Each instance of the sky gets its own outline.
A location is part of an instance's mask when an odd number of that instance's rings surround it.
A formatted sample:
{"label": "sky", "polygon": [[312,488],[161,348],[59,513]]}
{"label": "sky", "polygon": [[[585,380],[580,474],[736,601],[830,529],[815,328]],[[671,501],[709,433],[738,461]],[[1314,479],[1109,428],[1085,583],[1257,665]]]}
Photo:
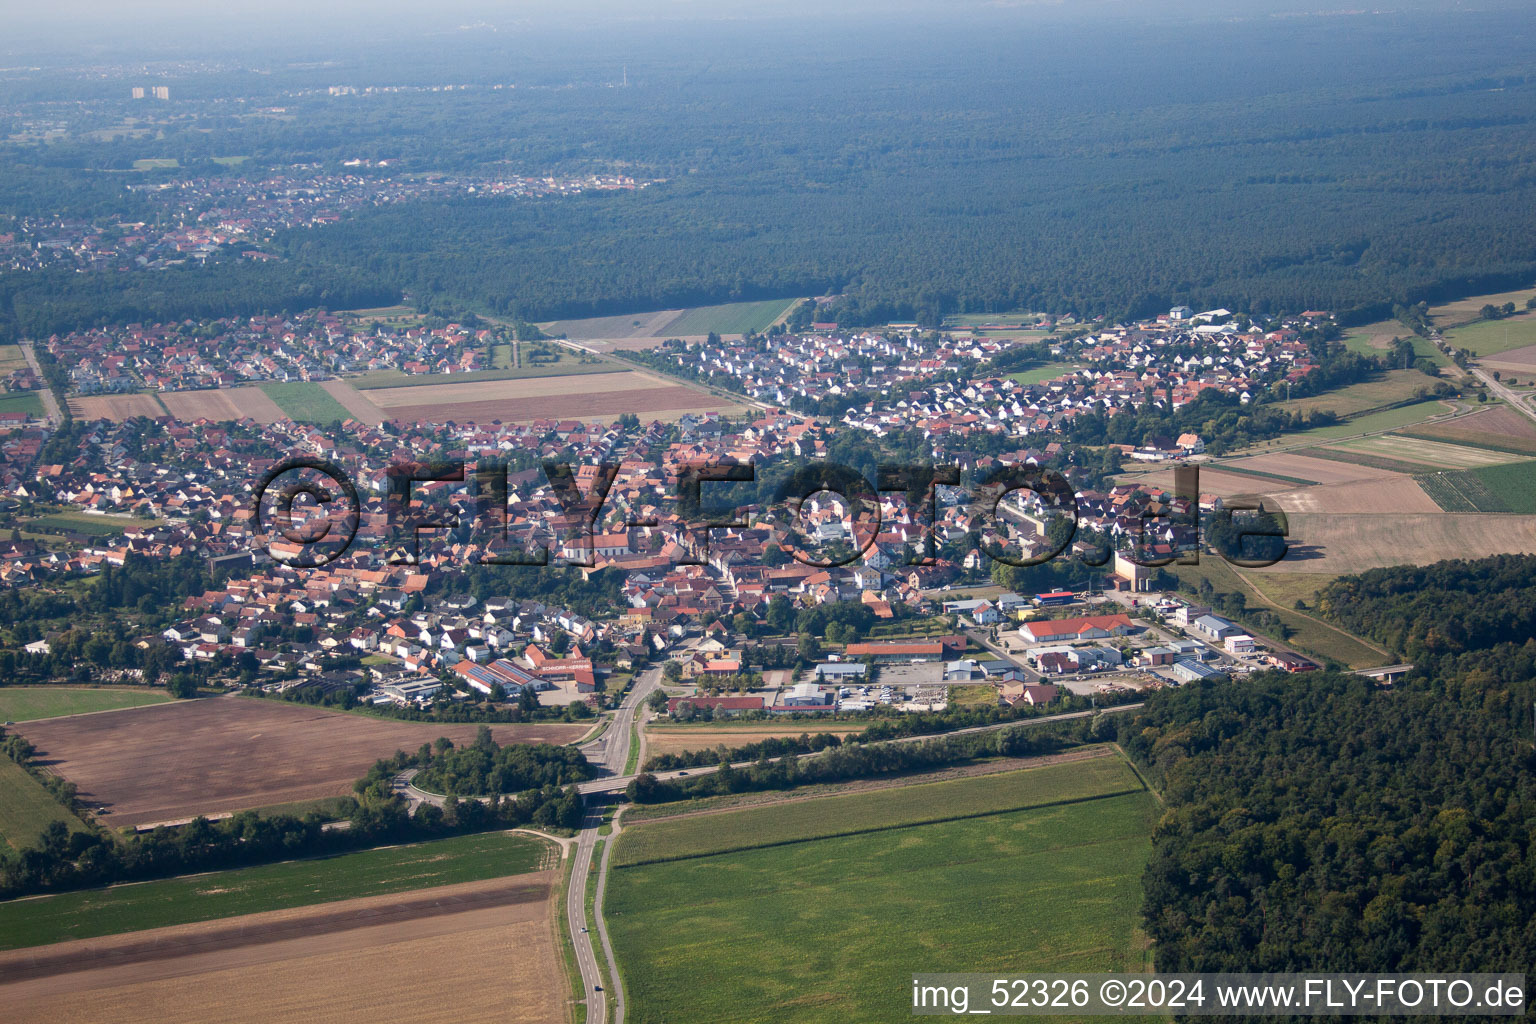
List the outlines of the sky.
{"label": "sky", "polygon": [[570,38],[640,23],[654,27],[681,24],[751,27],[754,22],[790,33],[834,24],[842,31],[864,19],[888,25],[936,20],[951,27],[969,20],[983,25],[1000,19],[1011,26],[1110,19],[1122,29],[1139,24],[1249,20],[1304,13],[1310,16],[1366,11],[1389,18],[1394,11],[1487,9],[1527,6],[1532,0],[258,0],[50,0],[46,3],[0,0],[0,56],[6,66],[46,65],[71,60],[156,60],[205,57],[269,60],[291,47],[296,59],[308,59],[317,48],[354,53],[374,46],[419,40],[423,44],[467,34],[532,37],[551,33]]}

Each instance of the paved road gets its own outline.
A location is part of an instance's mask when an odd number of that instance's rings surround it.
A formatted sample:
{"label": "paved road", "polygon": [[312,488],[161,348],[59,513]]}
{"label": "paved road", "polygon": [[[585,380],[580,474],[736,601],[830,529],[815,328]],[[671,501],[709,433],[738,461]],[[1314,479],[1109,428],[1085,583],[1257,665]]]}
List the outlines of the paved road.
{"label": "paved road", "polygon": [[[602,809],[589,810],[576,839],[566,903],[567,917],[586,999],[588,1024],[606,1024],[607,1004],[597,989],[602,982],[592,938],[586,927],[586,897],[592,861],[601,838]],[[610,782],[605,788],[602,779],[581,785],[582,793],[605,793],[624,790],[632,776],[621,775],[627,766],[632,739],[632,726],[646,699],[660,685],[661,671],[659,667],[643,671],[614,714],[614,719],[601,736],[578,746],[586,756]],[[624,995],[602,913],[602,904],[611,842],[604,849],[595,890],[594,917],[604,958],[607,962],[611,994],[614,1001],[614,1024],[622,1024],[624,1016]],[[422,802],[443,806],[445,797],[416,788],[413,781],[419,770],[410,768],[393,778],[392,789],[407,800],[411,814]]]}
{"label": "paved road", "polygon": [[[575,859],[567,893],[567,914],[584,988],[587,994],[588,1024],[605,1024],[608,1004],[595,992],[600,980],[597,958],[590,935],[585,929],[586,894],[592,860],[600,839],[601,809],[595,809],[586,816],[577,838]],[[621,777],[627,765],[632,739],[632,725],[645,700],[659,684],[662,670],[658,666],[641,673],[615,713],[613,722],[601,736],[582,747],[585,756],[602,771]],[[594,919],[608,970],[611,994],[614,1002],[614,1024],[622,1024],[625,1010],[624,995],[602,912],[602,902],[612,841],[605,844],[595,889]]]}
{"label": "paved road", "polygon": [[1507,386],[1493,378],[1492,374],[1474,366],[1471,371],[1489,388],[1490,392],[1529,418],[1536,422],[1536,412],[1518,395]]}
{"label": "paved road", "polygon": [[44,388],[39,392],[40,397],[50,424],[56,424],[61,423],[63,418],[61,409],[51,387],[46,382],[32,346],[31,342],[20,342],[19,346],[31,369],[45,384]]}

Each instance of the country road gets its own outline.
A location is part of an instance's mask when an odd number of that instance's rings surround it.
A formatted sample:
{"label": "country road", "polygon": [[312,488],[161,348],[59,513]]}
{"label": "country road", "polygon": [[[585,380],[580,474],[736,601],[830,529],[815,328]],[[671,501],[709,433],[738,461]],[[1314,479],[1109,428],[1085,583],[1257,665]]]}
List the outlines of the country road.
{"label": "country road", "polygon": [[23,341],[18,343],[29,366],[39,379],[44,381],[44,387],[39,393],[50,425],[56,425],[62,422],[64,416],[51,386],[43,375],[31,342]]}
{"label": "country road", "polygon": [[[603,983],[596,953],[586,922],[586,897],[594,855],[601,840],[602,810],[600,806],[589,810],[574,843],[574,859],[567,888],[566,915],[585,995],[588,1024],[606,1024],[607,1004],[597,987]],[[582,793],[622,791],[633,776],[622,775],[629,758],[633,724],[645,701],[660,684],[661,669],[657,667],[642,672],[614,714],[614,720],[600,736],[577,746],[600,771],[608,774],[615,785],[607,788],[588,789],[603,781],[583,784]],[[624,995],[602,913],[602,902],[610,845],[605,845],[595,890],[594,918],[609,976],[615,1024],[622,1024],[624,1013]],[[392,779],[392,790],[408,801],[410,814],[423,802],[442,807],[445,797],[413,786],[418,769],[408,769]]]}
{"label": "country road", "polygon": [[[587,997],[587,1024],[604,1024],[607,1008],[606,999],[594,998],[600,975],[591,937],[585,926],[586,894],[592,860],[601,836],[602,812],[600,808],[590,810],[577,837],[576,855],[567,892],[567,916]],[[641,673],[615,713],[613,722],[600,737],[582,746],[584,755],[601,769],[619,775],[627,765],[632,739],[632,726],[646,698],[660,685],[661,667],[655,667]],[[624,995],[602,912],[602,904],[611,838],[605,845],[595,890],[593,916],[607,966],[614,1007],[614,1024],[622,1024],[625,1010]]]}
{"label": "country road", "polygon": [[1536,411],[1511,389],[1500,381],[1494,379],[1493,374],[1473,366],[1472,371],[1489,389],[1491,393],[1532,420],[1536,422]]}

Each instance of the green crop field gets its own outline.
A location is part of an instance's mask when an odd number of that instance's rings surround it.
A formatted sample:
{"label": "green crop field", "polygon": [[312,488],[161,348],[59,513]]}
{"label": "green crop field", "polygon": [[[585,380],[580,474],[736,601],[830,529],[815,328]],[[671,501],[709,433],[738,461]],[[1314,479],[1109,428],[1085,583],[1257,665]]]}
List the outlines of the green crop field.
{"label": "green crop field", "polygon": [[763,331],[795,304],[799,299],[778,299],[692,308],[685,310],[674,320],[667,324],[662,334],[666,337],[681,337],[707,334],[713,332],[724,334],[741,334],[751,331]]}
{"label": "green crop field", "polygon": [[1372,380],[1363,381],[1317,395],[1277,403],[1277,408],[1290,412],[1310,412],[1316,410],[1329,410],[1342,417],[1349,416],[1384,408],[1422,396],[1435,386],[1436,382],[1418,370],[1391,370]]}
{"label": "green crop field", "polygon": [[1536,344],[1536,314],[1523,313],[1506,319],[1493,321],[1482,321],[1446,331],[1444,339],[1454,347],[1467,349],[1480,357],[1487,357],[1518,348]]}
{"label": "green crop field", "polygon": [[23,528],[31,529],[35,532],[69,532],[100,537],[114,536],[122,533],[129,528],[147,528],[157,521],[114,515],[105,515],[75,511],[55,513],[18,521]]}
{"label": "green crop field", "polygon": [[146,688],[128,689],[106,689],[51,686],[0,688],[0,721],[21,722],[83,713],[135,707],[165,702],[171,699],[165,691]]}
{"label": "green crop field", "polygon": [[1442,509],[1448,512],[1471,512],[1536,514],[1536,463],[1520,462],[1510,464],[1489,466],[1454,472],[1444,472],[1416,477],[1419,484]]}
{"label": "green crop field", "polygon": [[0,903],[0,949],[10,949],[384,894],[402,892],[536,871],[551,857],[549,843],[530,837],[504,833],[487,833],[315,859],[295,861]]}
{"label": "green crop field", "polygon": [[1382,432],[1421,423],[1433,416],[1445,414],[1448,408],[1436,399],[1400,407],[1362,414],[1340,423],[1282,436],[1253,446],[1250,451],[1258,452],[1277,447],[1288,447],[1310,442],[1323,443],[1329,440],[1376,432]]}
{"label": "green crop field", "polygon": [[[950,784],[807,802],[834,805],[880,831],[617,869],[611,876],[604,908],[635,1024],[669,1021],[888,1022],[910,1015],[909,976],[926,971],[1020,971],[1144,971],[1150,968],[1150,955],[1138,930],[1142,875],[1157,805],[1145,790],[1082,800],[1094,787],[1057,774],[1053,785],[1040,784],[1033,797],[1039,803],[1079,800],[1008,811],[1009,800],[993,803],[999,814],[901,827],[901,796]],[[779,812],[803,805],[715,814],[704,820],[746,837]],[[1110,793],[1123,786],[1128,771],[1098,790]],[[634,828],[633,837],[672,825],[661,823]],[[1045,768],[1017,773],[1040,782]],[[622,853],[633,834],[626,830],[615,853]],[[986,808],[980,796],[966,806]]]}
{"label": "green crop field", "polygon": [[1074,365],[1067,363],[1049,363],[1041,366],[1007,375],[1011,379],[1022,385],[1032,385],[1055,379],[1068,373],[1074,369]]}
{"label": "green crop field", "polygon": [[626,832],[614,855],[614,864],[627,866],[662,860],[695,857],[751,847],[789,843],[996,812],[1141,789],[1140,781],[1124,762],[1114,757],[1105,757],[974,778],[782,804],[725,815],[703,815],[647,824]]}
{"label": "green crop field", "polygon": [[54,821],[62,821],[74,831],[84,831],[84,824],[75,815],[51,796],[49,792],[20,766],[8,758],[0,756],[0,841],[18,849],[32,844],[44,828]]}
{"label": "green crop field", "polygon": [[0,394],[0,413],[24,413],[32,417],[41,417],[44,411],[42,400],[38,392],[25,391]]}
{"label": "green crop field", "polygon": [[1429,359],[1439,366],[1450,366],[1452,362],[1428,340],[1415,334],[1405,325],[1394,319],[1349,329],[1340,340],[1349,351],[1378,358],[1389,350],[1391,338],[1396,337],[1411,342],[1417,357]]}
{"label": "green crop field", "polygon": [[[391,388],[567,376],[616,373],[628,371],[629,367],[605,359],[588,357],[586,361],[576,354],[564,350],[554,362],[530,363],[525,346],[523,366],[514,368],[507,365],[485,370],[451,374],[407,374],[391,369],[374,371],[347,379],[348,383],[360,391]],[[507,351],[500,358],[504,363],[510,360],[510,345],[496,347]]]}
{"label": "green crop field", "polygon": [[0,344],[0,375],[7,374],[26,365],[26,359],[19,345],[13,344]]}
{"label": "green crop field", "polygon": [[293,382],[266,382],[258,386],[291,419],[298,423],[325,424],[350,418],[351,414],[318,383],[306,381]]}

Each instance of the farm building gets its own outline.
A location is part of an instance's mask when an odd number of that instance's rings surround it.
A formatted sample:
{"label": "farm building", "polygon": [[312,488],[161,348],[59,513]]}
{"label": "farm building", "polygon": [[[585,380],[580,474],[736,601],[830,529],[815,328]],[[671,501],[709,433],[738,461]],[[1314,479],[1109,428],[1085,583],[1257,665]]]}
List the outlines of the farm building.
{"label": "farm building", "polygon": [[1019,629],[1022,637],[1027,643],[1061,643],[1076,640],[1100,639],[1116,636],[1127,635],[1136,631],[1128,616],[1120,614],[1057,620],[1044,620],[1028,622]]}

